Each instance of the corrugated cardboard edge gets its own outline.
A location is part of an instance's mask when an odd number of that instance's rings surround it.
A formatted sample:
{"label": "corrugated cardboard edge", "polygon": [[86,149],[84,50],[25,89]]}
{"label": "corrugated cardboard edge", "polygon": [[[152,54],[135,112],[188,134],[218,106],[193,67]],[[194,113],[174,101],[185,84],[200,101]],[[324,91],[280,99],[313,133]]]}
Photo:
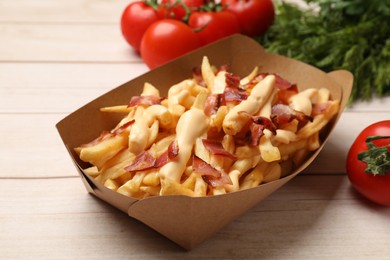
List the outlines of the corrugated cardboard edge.
{"label": "corrugated cardboard edge", "polygon": [[[331,124],[321,147],[313,154],[309,160],[292,174],[275,182],[264,184],[252,189],[218,196],[198,198],[193,198],[182,196],[172,196],[154,197],[140,200],[126,197],[108,189],[83,173],[83,165],[72,150],[67,148],[79,172],[88,191],[96,196],[149,226],[186,249],[192,249],[227,224],[258,203],[298,174],[316,157],[324,145],[340,115],[348,99],[352,84],[352,75],[345,71],[336,71],[328,74],[323,73],[319,74],[327,80],[332,79],[340,87],[340,91],[337,95],[341,102],[340,112],[335,120]],[[183,79],[183,72],[188,70],[197,65],[203,55],[208,55],[211,61],[216,59],[220,61],[219,65],[229,63],[235,66],[238,62],[234,62],[237,56],[248,57],[244,65],[233,69],[242,73],[248,72],[256,65],[251,62],[254,55],[263,54],[264,51],[258,43],[244,36],[236,35],[201,49],[147,73],[126,83],[96,99],[58,123],[57,128],[66,146],[71,148],[83,143],[81,139],[73,136],[73,132],[69,131],[69,126],[77,125],[82,129],[93,124],[93,120],[100,119],[101,129],[93,129],[82,139],[90,140],[97,136],[102,129],[108,129],[118,119],[106,118],[98,112],[102,105],[113,105],[125,103],[131,95],[115,95],[112,93],[127,90],[132,93],[141,93],[141,87],[147,78],[156,82],[164,81],[168,74],[171,82],[164,82],[169,85]],[[268,54],[264,58],[275,57],[272,61],[277,62],[276,67],[283,61],[291,62],[291,59],[275,55]],[[226,52],[230,48],[236,52],[229,58]],[[308,75],[294,75],[296,82]],[[311,67],[298,61],[293,61],[297,66]],[[78,122],[81,116],[87,122]],[[243,46],[245,50],[240,50],[237,46]],[[87,105],[89,111],[83,111]],[[79,116],[70,116],[77,112]],[[315,79],[309,83],[315,84]],[[195,57],[197,64],[193,64]]]}

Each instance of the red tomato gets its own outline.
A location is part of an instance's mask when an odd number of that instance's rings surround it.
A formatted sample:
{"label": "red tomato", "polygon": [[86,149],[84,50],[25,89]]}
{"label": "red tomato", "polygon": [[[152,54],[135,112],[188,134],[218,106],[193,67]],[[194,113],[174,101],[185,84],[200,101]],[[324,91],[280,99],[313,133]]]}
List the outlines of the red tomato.
{"label": "red tomato", "polygon": [[[180,1],[176,0],[162,0],[161,5],[168,9],[168,16],[165,18],[170,18],[178,20],[181,20],[186,17],[188,11],[188,12],[192,12],[204,4],[204,0],[184,0]],[[186,9],[187,7],[188,9],[187,11]]]}
{"label": "red tomato", "polygon": [[[364,196],[374,202],[384,205],[390,205],[390,120],[385,120],[373,124],[364,129],[358,136],[352,145],[347,156],[346,168],[349,179],[354,188]],[[377,136],[388,137],[366,143],[366,138],[370,136]],[[359,155],[362,152],[367,151],[373,151],[374,147],[380,148],[380,150],[376,150],[375,155],[366,153]],[[383,168],[375,168],[379,163]],[[362,157],[364,155],[364,161],[358,158],[358,156]],[[374,160],[368,163],[366,163],[367,159]],[[371,169],[372,169],[371,174],[366,172]],[[381,153],[381,157],[377,155]]]}
{"label": "red tomato", "polygon": [[238,20],[239,26],[240,24],[241,33],[252,37],[254,36],[258,36],[265,32],[269,28],[273,22],[275,18],[275,10],[273,5],[272,0],[221,0],[222,6],[226,7],[226,10],[235,14]]}
{"label": "red tomato", "polygon": [[153,23],[146,31],[142,39],[141,46],[141,56],[148,67],[152,69],[184,54],[200,47],[200,42],[198,37],[194,31],[184,23],[180,21],[169,19],[165,19]]}
{"label": "red tomato", "polygon": [[139,51],[140,47],[141,40],[144,33],[151,24],[160,19],[159,14],[151,7],[143,2],[134,2],[127,6],[122,14],[121,21],[121,27],[122,33],[127,42],[136,50]]}
{"label": "red tomato", "polygon": [[188,23],[191,28],[195,29],[201,41],[202,45],[208,44],[220,39],[240,32],[240,29],[236,17],[232,14],[228,12],[224,11],[218,12],[193,12],[190,17]]}

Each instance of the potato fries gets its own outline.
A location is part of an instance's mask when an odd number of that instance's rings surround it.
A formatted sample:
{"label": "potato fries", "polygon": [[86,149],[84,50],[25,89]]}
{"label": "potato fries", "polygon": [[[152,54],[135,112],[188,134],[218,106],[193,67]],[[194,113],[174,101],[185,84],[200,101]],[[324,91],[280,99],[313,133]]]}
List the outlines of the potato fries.
{"label": "potato fries", "polygon": [[100,108],[101,113],[121,113],[125,115],[112,131],[106,131],[93,141],[75,148],[81,160],[91,164],[84,172],[108,188],[129,197],[140,198],[162,195],[209,196],[218,195],[250,188],[282,178],[301,165],[321,144],[319,132],[337,115],[339,108],[339,101],[330,99],[329,89],[310,88],[300,92],[295,84],[290,83],[276,74],[259,72],[258,67],[242,78],[229,72],[227,66],[216,68],[210,64],[208,58],[204,57],[199,70],[201,74],[177,83],[170,88],[166,98],[161,97],[157,86],[145,82],[143,92],[139,96],[131,97],[128,105],[124,104]]}

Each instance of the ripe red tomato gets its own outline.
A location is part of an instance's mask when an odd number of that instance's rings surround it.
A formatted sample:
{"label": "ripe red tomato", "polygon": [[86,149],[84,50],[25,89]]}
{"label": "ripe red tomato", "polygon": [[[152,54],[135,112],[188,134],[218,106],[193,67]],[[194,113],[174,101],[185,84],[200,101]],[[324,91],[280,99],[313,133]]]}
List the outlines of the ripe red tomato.
{"label": "ripe red tomato", "polygon": [[226,7],[226,10],[235,14],[238,20],[240,27],[241,33],[252,37],[254,36],[258,36],[265,32],[272,24],[275,18],[275,11],[274,6],[271,0],[221,0],[222,6]]}
{"label": "ripe red tomato", "polygon": [[136,1],[130,4],[126,7],[122,14],[121,19],[121,27],[122,33],[127,42],[136,50],[139,51],[140,49],[140,45],[143,34],[152,23],[160,19],[159,14],[151,7],[145,3]]}
{"label": "ripe red tomato", "polygon": [[184,23],[180,21],[169,19],[163,19],[165,20],[160,20],[152,24],[146,31],[141,42],[141,56],[148,67],[152,69],[184,54],[188,52],[196,49],[201,46],[199,39],[195,32],[188,26]]}
{"label": "ripe red tomato", "polygon": [[218,12],[193,12],[190,17],[188,22],[189,26],[195,30],[201,41],[202,45],[208,44],[225,37],[229,36],[233,34],[240,33],[240,29],[238,25],[237,18],[232,14],[228,12],[224,11]]}
{"label": "ripe red tomato", "polygon": [[[162,0],[161,2],[161,6],[162,6],[168,10],[168,16],[165,18],[170,18],[178,20],[181,20],[186,17],[188,11],[188,12],[192,12],[204,4],[204,0],[184,0],[180,1],[176,0]],[[188,9],[187,11],[186,9],[187,7]]]}
{"label": "ripe red tomato", "polygon": [[[376,203],[390,206],[390,120],[385,120],[373,124],[364,129],[358,136],[352,145],[347,156],[346,168],[349,179],[354,188],[365,197]],[[366,142],[366,139],[370,136],[375,136],[388,137]],[[383,165],[378,168],[377,165]],[[360,153],[366,151],[364,154]]]}

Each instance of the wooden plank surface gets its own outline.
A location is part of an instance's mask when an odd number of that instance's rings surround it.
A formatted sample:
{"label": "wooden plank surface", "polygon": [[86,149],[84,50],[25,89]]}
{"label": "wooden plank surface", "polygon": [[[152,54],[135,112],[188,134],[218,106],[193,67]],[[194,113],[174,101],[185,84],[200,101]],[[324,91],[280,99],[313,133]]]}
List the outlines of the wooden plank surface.
{"label": "wooden plank surface", "polygon": [[85,23],[109,23],[114,24],[118,23],[121,14],[126,5],[127,5],[132,1],[126,0],[117,0],[113,1],[109,0],[69,0],[63,1],[41,0],[0,0],[0,23],[8,22],[19,23],[23,22],[28,23],[76,23],[80,24]]}
{"label": "wooden plank surface", "polygon": [[390,209],[371,205],[357,199],[358,195],[351,190],[345,176],[299,176],[281,189],[221,230],[213,237],[190,252],[187,252],[147,227],[86,193],[79,178],[24,179],[20,180],[7,179],[0,182],[0,212],[1,216],[0,237],[0,250],[3,259],[35,259],[41,257],[45,259],[61,258],[68,259],[106,259],[110,258],[117,259],[181,259],[185,258],[196,259],[311,259],[388,259],[390,249],[386,243],[390,229],[388,222],[390,215]]}
{"label": "wooden plank surface", "polygon": [[0,0],[0,136],[0,259],[184,259],[348,259],[390,259],[390,250],[386,242],[390,239],[389,208],[376,206],[363,199],[352,189],[344,173],[344,162],[347,151],[354,138],[365,126],[379,120],[390,119],[390,97],[356,104],[346,109],[323,152],[304,174],[297,177],[264,201],[236,220],[191,252],[187,252],[145,226],[88,194],[84,188],[55,128],[55,124],[69,113],[100,95],[148,70],[138,55],[124,42],[119,29],[119,18],[123,9],[130,1],[92,0]]}

